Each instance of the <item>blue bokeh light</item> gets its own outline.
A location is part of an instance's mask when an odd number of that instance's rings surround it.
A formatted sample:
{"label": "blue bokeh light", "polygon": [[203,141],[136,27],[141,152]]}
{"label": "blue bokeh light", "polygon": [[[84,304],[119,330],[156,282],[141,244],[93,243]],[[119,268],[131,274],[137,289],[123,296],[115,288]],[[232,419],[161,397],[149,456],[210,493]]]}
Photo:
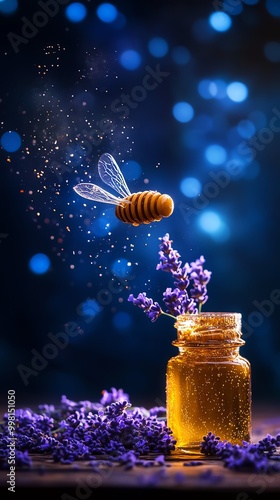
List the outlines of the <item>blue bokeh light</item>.
{"label": "blue bokeh light", "polygon": [[183,194],[187,197],[192,198],[198,196],[201,191],[202,185],[201,187],[201,183],[197,178],[193,177],[186,177],[181,181],[180,185],[180,189]]}
{"label": "blue bokeh light", "polygon": [[225,97],[226,97],[226,84],[223,80],[217,79],[213,80],[207,79],[202,79],[198,84],[198,91],[201,97],[205,99],[221,99]]}
{"label": "blue bokeh light", "polygon": [[226,161],[227,157],[227,153],[225,149],[225,148],[218,144],[212,144],[207,147],[205,151],[205,157],[208,162],[214,165],[220,165],[224,163]]}
{"label": "blue bokeh light", "polygon": [[198,219],[198,224],[202,231],[203,231],[212,237],[215,241],[219,242],[223,242],[228,240],[230,236],[230,232],[228,227],[226,223],[222,219],[220,215],[216,212],[212,210],[207,210],[200,215]]}
{"label": "blue bokeh light", "polygon": [[205,99],[211,99],[215,96],[213,94],[213,90],[212,86],[215,85],[213,81],[206,79],[202,79],[204,80],[199,81],[198,86],[198,91],[201,97],[202,97]]}
{"label": "blue bokeh light", "polygon": [[178,102],[173,106],[172,111],[174,118],[178,121],[182,123],[184,123],[188,122],[193,118],[194,114],[194,110],[192,106],[189,103],[185,102]]}
{"label": "blue bokeh light", "polygon": [[29,263],[29,269],[35,274],[40,274],[38,275],[44,274],[49,271],[51,264],[49,257],[46,254],[42,253],[37,253],[30,258]]}
{"label": "blue bokeh light", "polygon": [[111,270],[114,275],[121,278],[124,278],[130,275],[132,270],[131,263],[126,259],[122,258],[114,261],[111,267]]}
{"label": "blue bokeh light", "polygon": [[255,134],[256,130],[256,128],[253,122],[247,119],[244,119],[239,122],[236,128],[240,136],[246,139],[250,138],[251,137]]}
{"label": "blue bokeh light", "polygon": [[267,9],[268,13],[274,17],[280,17],[280,4],[279,0],[266,0],[265,7],[266,5],[266,11]]}
{"label": "blue bokeh light", "polygon": [[18,6],[18,0],[1,0],[0,3],[0,13],[5,14],[7,15],[12,14],[17,10]]}
{"label": "blue bokeh light", "polygon": [[218,88],[216,82],[212,81],[211,83],[210,81],[209,90],[208,88],[209,92],[209,93],[211,97],[215,97],[216,96],[218,92]]}
{"label": "blue bokeh light", "polygon": [[220,32],[224,32],[230,29],[232,22],[230,16],[224,12],[219,11],[211,14],[209,18],[209,23],[212,28],[216,31]]}
{"label": "blue bokeh light", "polygon": [[78,2],[75,2],[67,6],[65,10],[65,14],[68,20],[74,23],[77,23],[82,21],[86,18],[87,14],[87,9],[82,3]]}
{"label": "blue bokeh light", "polygon": [[231,82],[227,87],[227,94],[230,99],[235,102],[243,102],[248,96],[248,89],[246,85],[241,82],[235,81],[236,82]]}
{"label": "blue bokeh light", "polygon": [[165,56],[168,52],[169,48],[168,44],[166,40],[160,37],[153,37],[148,43],[148,49],[151,55],[155,57],[159,57],[160,58]]}
{"label": "blue bokeh light", "polygon": [[212,96],[216,98],[217,99],[221,99],[225,98],[227,94],[226,89],[227,89],[227,85],[225,81],[221,79],[216,79],[212,82],[216,85],[212,88],[212,93],[214,92],[214,88],[215,88],[215,95]]}
{"label": "blue bokeh light", "polygon": [[12,131],[8,131],[3,134],[1,138],[1,145],[5,151],[10,152],[14,152],[18,150],[21,146],[22,141],[20,135],[16,132]]}
{"label": "blue bokeh light", "polygon": [[200,227],[207,233],[211,233],[219,231],[221,227],[221,219],[219,215],[215,212],[213,211],[205,211],[204,213],[200,215],[199,222]]}
{"label": "blue bokeh light", "polygon": [[113,4],[109,3],[101,3],[96,10],[96,13],[98,17],[102,22],[107,23],[111,23],[113,22],[117,19],[118,15],[118,11],[116,7]]}
{"label": "blue bokeh light", "polygon": [[135,50],[130,49],[125,51],[120,55],[120,59],[119,59],[122,66],[126,69],[130,71],[137,69],[140,65],[142,59],[140,53]]}
{"label": "blue bokeh light", "polygon": [[190,60],[191,56],[189,51],[186,47],[182,46],[178,46],[174,48],[172,52],[172,58],[175,63],[179,65],[183,65],[187,64]]}
{"label": "blue bokeh light", "polygon": [[87,318],[84,318],[86,323],[88,323],[100,312],[101,312],[102,308],[99,304],[95,299],[87,298],[84,302],[80,304],[79,309],[79,313],[81,316],[85,316]]}
{"label": "blue bokeh light", "polygon": [[113,326],[117,329],[120,330],[125,330],[131,327],[132,323],[132,320],[131,315],[125,312],[118,312],[114,314],[112,321]]}
{"label": "blue bokeh light", "polygon": [[139,178],[142,172],[142,169],[139,163],[133,160],[128,160],[127,162],[122,165],[121,169],[124,176],[126,180],[134,180]]}

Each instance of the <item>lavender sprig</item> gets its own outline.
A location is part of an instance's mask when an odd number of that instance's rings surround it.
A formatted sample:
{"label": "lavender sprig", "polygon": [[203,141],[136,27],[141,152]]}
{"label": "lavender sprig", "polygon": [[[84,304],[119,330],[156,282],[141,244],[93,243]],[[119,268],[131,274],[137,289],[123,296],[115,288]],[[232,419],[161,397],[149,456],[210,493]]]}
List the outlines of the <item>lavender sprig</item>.
{"label": "lavender sprig", "polygon": [[[177,250],[173,249],[172,245],[173,241],[169,239],[169,234],[167,233],[160,239],[159,262],[156,267],[156,270],[161,270],[170,273],[174,281],[174,288],[168,287],[163,294],[163,302],[165,306],[165,312],[161,307],[158,302],[154,302],[152,298],[147,298],[145,292],[141,293],[136,297],[131,293],[127,299],[142,309],[152,322],[156,321],[162,313],[175,319],[178,315],[185,314],[196,314],[200,312],[202,307],[208,299],[207,288],[212,273],[208,270],[204,270],[205,259],[203,255],[196,261],[182,265],[181,256]],[[191,286],[190,290],[188,291],[189,286]]]}
{"label": "lavender sprig", "polygon": [[155,322],[161,314],[166,314],[161,308],[159,304],[157,302],[153,302],[153,299],[149,298],[146,297],[146,293],[144,291],[143,293],[139,293],[137,297],[136,297],[132,294],[129,295],[128,300],[129,301],[133,303],[133,305],[140,307],[152,322]]}
{"label": "lavender sprig", "polygon": [[272,458],[279,459],[279,455],[274,455],[277,449],[280,445],[280,434],[274,437],[269,434],[257,444],[243,442],[243,446],[239,445],[234,445],[226,441],[222,442],[218,436],[211,432],[205,435],[201,444],[201,452],[207,456],[215,456],[223,461],[226,468],[237,471],[244,471],[266,472],[275,471],[279,472],[280,468],[275,466],[269,459]]}

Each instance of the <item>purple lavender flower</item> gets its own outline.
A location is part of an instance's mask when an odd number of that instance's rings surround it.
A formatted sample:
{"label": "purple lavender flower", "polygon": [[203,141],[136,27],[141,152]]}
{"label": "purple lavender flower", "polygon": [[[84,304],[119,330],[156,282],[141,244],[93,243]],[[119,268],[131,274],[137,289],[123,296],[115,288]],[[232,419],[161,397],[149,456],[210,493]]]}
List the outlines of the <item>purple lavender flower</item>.
{"label": "purple lavender flower", "polygon": [[[31,468],[32,464],[32,460],[29,454],[28,450],[23,451],[15,450],[15,464],[17,468],[25,469],[27,468]],[[10,452],[8,448],[5,450],[0,450],[0,469],[9,469],[8,459],[9,459]]]}
{"label": "purple lavender flower", "polygon": [[173,271],[176,272],[181,266],[182,262],[178,260],[181,257],[177,250],[173,250],[172,245],[172,240],[169,239],[169,235],[170,234],[166,233],[165,237],[159,238],[161,242],[159,246],[160,250],[159,252],[159,256],[160,263],[156,267],[157,270],[161,269],[161,270],[169,272]]}
{"label": "purple lavender flower", "polygon": [[267,436],[261,440],[260,440],[258,444],[258,448],[260,452],[266,452],[269,457],[274,454],[275,450],[276,452],[277,447],[280,447],[280,434],[279,434],[275,437],[274,437],[269,434],[267,434]]}
{"label": "purple lavender flower", "polygon": [[161,269],[161,270],[169,272],[173,271],[176,272],[181,263],[182,262],[177,259],[181,256],[180,255],[177,251],[172,249],[173,250],[170,250],[168,254],[162,251],[159,252],[160,258],[160,262],[156,267],[157,270]]}
{"label": "purple lavender flower", "polygon": [[157,302],[153,302],[153,299],[149,298],[146,297],[146,293],[144,291],[143,293],[139,293],[137,297],[135,298],[132,293],[128,296],[128,301],[130,301],[135,305],[141,308],[144,312],[149,318],[152,322],[156,321],[162,312],[162,310],[160,306]]}
{"label": "purple lavender flower", "polygon": [[201,256],[200,258],[190,264],[190,277],[193,282],[193,287],[190,291],[190,295],[197,301],[199,311],[201,310],[201,306],[208,300],[207,289],[207,284],[209,283],[211,276],[211,272],[202,268],[205,262],[204,256]]}
{"label": "purple lavender flower", "polygon": [[[165,305],[165,311],[162,310],[159,303],[147,298],[144,292],[139,294],[136,299],[131,293],[127,299],[142,309],[153,322],[162,314],[170,316],[174,318],[181,314],[196,314],[201,311],[202,306],[208,300],[207,287],[211,277],[211,272],[203,268],[205,261],[204,256],[200,256],[200,258],[190,264],[186,263],[182,266],[181,256],[177,250],[173,249],[172,244],[173,242],[170,238],[168,232],[160,239],[159,252],[159,263],[156,267],[156,270],[162,270],[170,273],[173,279],[175,288],[168,287],[163,294],[163,301]],[[190,291],[187,290],[191,284]]]}
{"label": "purple lavender flower", "polygon": [[201,445],[201,452],[208,456],[215,456],[223,461],[226,468],[237,471],[252,471],[265,473],[266,472],[275,471],[279,472],[279,468],[271,464],[270,458],[276,458],[275,452],[280,443],[280,434],[275,437],[268,435],[257,444],[243,442],[243,445],[234,445],[227,441],[221,442],[219,437],[210,431],[206,436],[204,436]]}
{"label": "purple lavender flower", "polygon": [[225,466],[230,469],[237,471],[241,470],[261,472],[268,472],[268,457],[259,451],[258,446],[253,444],[251,444],[248,446],[231,445],[231,448],[228,448],[229,453],[223,458]]}
{"label": "purple lavender flower", "polygon": [[111,391],[103,390],[102,393],[102,397],[100,401],[101,405],[106,406],[111,404],[112,403],[125,401],[129,402],[129,398],[128,394],[124,393],[123,389],[121,389],[117,390],[114,386],[113,388],[112,386]]}
{"label": "purple lavender flower", "polygon": [[23,451],[16,450],[15,457],[16,455],[16,467],[30,468],[32,464],[32,460],[27,450]]}
{"label": "purple lavender flower", "polygon": [[104,415],[107,415],[112,418],[117,416],[122,415],[126,408],[130,407],[132,405],[126,401],[117,401],[119,402],[114,402],[112,403],[108,406],[107,407],[104,412]]}
{"label": "purple lavender flower", "polygon": [[166,310],[170,315],[177,316],[180,314],[184,314],[189,312],[193,313],[197,312],[193,298],[189,298],[187,292],[182,291],[178,288],[173,289],[167,288],[163,295],[163,301],[165,304]]}
{"label": "purple lavender flower", "polygon": [[176,271],[172,271],[172,274],[175,279],[174,283],[176,287],[180,288],[182,290],[186,290],[188,287],[190,283],[190,275],[191,269],[188,263],[185,263],[183,267],[179,267]]}
{"label": "purple lavender flower", "polygon": [[207,435],[203,437],[203,440],[201,444],[201,452],[207,456],[216,456],[221,446],[221,443],[220,438],[210,431]]}
{"label": "purple lavender flower", "polygon": [[166,420],[166,408],[162,406],[156,407],[158,406],[154,407],[149,410],[150,416],[155,416],[160,419],[161,418],[165,418]]}

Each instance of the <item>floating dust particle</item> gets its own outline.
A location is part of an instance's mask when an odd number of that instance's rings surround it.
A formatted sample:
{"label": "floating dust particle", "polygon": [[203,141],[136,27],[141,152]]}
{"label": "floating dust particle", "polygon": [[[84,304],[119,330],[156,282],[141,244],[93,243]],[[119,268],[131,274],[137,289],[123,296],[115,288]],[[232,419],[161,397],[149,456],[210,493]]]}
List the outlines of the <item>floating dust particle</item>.
{"label": "floating dust particle", "polygon": [[[95,79],[96,95],[91,95],[95,100],[103,95],[114,98],[116,90],[115,82],[118,77],[112,70],[111,62],[94,48],[85,54],[85,61],[90,59],[90,70],[89,75],[77,68],[72,70],[73,89],[70,80],[68,96],[57,83],[56,77],[62,69],[63,56],[67,50],[59,44],[47,44],[33,70],[39,74],[39,84],[30,89],[32,106],[21,117],[30,133],[25,138],[26,146],[24,152],[31,168],[26,168],[24,175],[22,169],[17,172],[23,182],[31,186],[29,194],[34,195],[27,205],[30,212],[38,215],[31,217],[38,229],[44,226],[49,232],[50,241],[65,245],[63,249],[52,247],[57,256],[64,255],[63,260],[69,262],[72,249],[81,234],[84,254],[91,253],[86,246],[95,245],[98,257],[88,257],[90,263],[96,265],[96,259],[118,251],[118,246],[113,241],[114,231],[109,231],[104,239],[95,238],[90,227],[97,217],[92,208],[100,210],[98,205],[85,204],[81,207],[74,198],[70,202],[67,197],[72,186],[83,178],[87,180],[97,174],[97,162],[100,151],[96,151],[96,157],[94,163],[86,150],[86,144],[90,143],[90,130],[93,134],[93,140],[97,125],[96,115],[101,115],[105,111],[108,118],[108,129],[105,134],[100,132],[102,139],[102,148],[108,146],[108,150],[115,149],[131,153],[133,141],[129,133],[135,128],[123,123],[117,123],[115,114],[110,116],[111,110],[109,106],[90,107],[89,103],[93,74]],[[77,77],[83,81],[83,89],[80,84],[79,94],[83,97],[75,102]],[[126,247],[125,252],[132,251],[134,244]],[[106,77],[108,88],[104,88],[104,76]],[[27,195],[27,190],[21,190],[21,195]],[[110,242],[110,250],[103,247]],[[109,86],[114,81],[112,90]],[[121,158],[124,153],[117,153]],[[99,67],[100,74],[95,71]],[[68,225],[62,224],[63,219]],[[110,223],[105,228],[110,229]]]}

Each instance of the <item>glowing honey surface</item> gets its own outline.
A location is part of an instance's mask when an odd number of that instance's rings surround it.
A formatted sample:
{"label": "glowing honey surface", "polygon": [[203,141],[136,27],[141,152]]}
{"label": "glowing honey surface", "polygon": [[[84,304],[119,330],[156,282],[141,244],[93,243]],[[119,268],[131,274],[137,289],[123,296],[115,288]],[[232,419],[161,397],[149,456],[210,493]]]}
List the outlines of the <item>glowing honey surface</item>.
{"label": "glowing honey surface", "polygon": [[172,343],[179,348],[179,355],[170,359],[167,366],[166,382],[167,410],[167,423],[177,441],[176,448],[182,452],[198,454],[203,437],[210,431],[219,436],[221,440],[226,440],[234,444],[240,444],[244,441],[250,441],[251,433],[251,374],[250,363],[246,359],[239,355],[239,347],[245,343],[241,338],[240,326],[241,318],[240,314],[226,313],[203,313],[196,315],[183,315],[178,317],[176,325],[179,339]]}

